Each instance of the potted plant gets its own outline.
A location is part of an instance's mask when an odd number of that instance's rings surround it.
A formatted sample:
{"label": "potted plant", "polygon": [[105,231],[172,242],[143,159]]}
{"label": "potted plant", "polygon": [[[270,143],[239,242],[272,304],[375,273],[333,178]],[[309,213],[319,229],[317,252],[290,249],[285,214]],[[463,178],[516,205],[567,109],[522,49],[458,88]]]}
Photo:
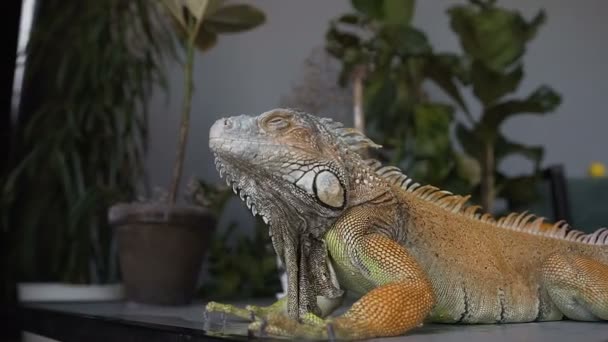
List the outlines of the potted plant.
{"label": "potted plant", "polygon": [[[541,85],[525,98],[518,98],[511,96],[519,87],[524,76],[523,57],[526,51],[526,46],[534,37],[546,18],[544,11],[540,10],[529,22],[517,10],[510,10],[496,5],[494,0],[473,0],[468,4],[451,6],[448,11],[452,29],[457,35],[463,50],[463,58],[467,77],[460,79],[464,86],[471,88],[473,94],[480,104],[481,112],[477,117],[469,116],[456,124],[456,135],[465,152],[475,160],[481,171],[480,182],[471,190],[486,212],[495,210],[495,199],[504,198],[512,210],[519,210],[538,199],[539,182],[541,178],[541,163],[543,156],[543,146],[527,146],[507,138],[501,130],[503,124],[506,120],[522,114],[533,114],[540,115],[553,112],[561,102],[561,96],[549,86]],[[532,162],[532,171],[528,174],[511,177],[500,171],[497,166],[505,158],[516,154],[522,156]]]}
{"label": "potted plant", "polygon": [[[21,300],[105,300],[122,298],[123,293],[117,268],[113,242],[105,213],[111,202],[133,196],[142,177],[147,105],[152,86],[163,80],[161,61],[170,35],[165,28],[152,25],[161,14],[145,0],[134,0],[127,3],[117,0],[103,0],[85,4],[81,1],[48,0],[38,3],[26,52],[26,59],[18,120],[15,124],[14,148],[9,168],[1,174],[0,225],[10,241],[9,264],[12,268],[8,274],[18,285],[17,297]],[[134,46],[129,39],[136,39],[141,45]]]}
{"label": "potted plant", "polygon": [[356,127],[363,131],[384,147],[382,151],[368,151],[371,156],[401,168],[419,182],[454,188],[459,183],[468,184],[475,174],[467,171],[466,156],[454,149],[450,142],[450,129],[454,120],[454,107],[452,103],[438,101],[431,98],[425,88],[430,83],[434,83],[457,104],[467,111],[457,85],[457,79],[463,76],[460,58],[455,54],[435,51],[424,33],[411,24],[416,2],[412,0],[390,0],[368,1],[351,0],[353,11],[342,15],[332,20],[326,34],[325,48],[327,52],[338,60],[342,68],[337,80],[341,86],[352,84],[354,108],[354,122]]}
{"label": "potted plant", "polygon": [[[495,198],[505,198],[513,211],[529,204],[535,199],[543,150],[541,146],[527,146],[507,139],[500,130],[505,119],[524,113],[544,114],[552,112],[560,103],[560,96],[548,86],[541,86],[525,99],[508,98],[518,87],[524,75],[522,61],[526,46],[546,17],[542,10],[529,22],[519,12],[497,7],[494,0],[471,0],[469,4],[451,6],[448,12],[452,28],[458,36],[463,49],[463,54],[435,52],[425,34],[411,25],[416,1],[388,0],[370,1],[352,0],[353,12],[342,15],[332,21],[326,35],[326,50],[342,64],[342,70],[337,81],[342,85],[353,84],[355,108],[363,109],[355,119],[356,123],[385,148],[388,153],[374,151],[376,158],[400,167],[418,182],[434,185],[453,192],[472,195],[472,201],[480,203],[486,211],[493,211]],[[519,153],[533,162],[533,171],[528,175],[510,177],[498,170],[497,165],[504,157]],[[425,89],[430,80],[450,97],[451,103],[438,102],[430,98]],[[480,115],[471,112],[461,92],[461,88],[470,88],[482,107]],[[464,114],[460,120],[453,113],[459,108]],[[451,137],[452,128],[456,133],[456,140]]]}
{"label": "potted plant", "polygon": [[134,301],[155,304],[180,305],[190,302],[196,290],[198,278],[210,235],[215,227],[215,217],[208,207],[189,202],[178,202],[184,157],[186,153],[193,86],[192,72],[196,48],[203,52],[213,47],[219,34],[241,32],[254,28],[265,21],[265,15],[253,6],[238,4],[225,4],[221,0],[199,1],[166,0],[162,2],[185,44],[184,87],[183,102],[176,157],[173,169],[173,175],[168,194],[153,199],[136,202],[119,203],[110,208],[109,217],[116,230],[118,240],[120,264],[128,298]]}

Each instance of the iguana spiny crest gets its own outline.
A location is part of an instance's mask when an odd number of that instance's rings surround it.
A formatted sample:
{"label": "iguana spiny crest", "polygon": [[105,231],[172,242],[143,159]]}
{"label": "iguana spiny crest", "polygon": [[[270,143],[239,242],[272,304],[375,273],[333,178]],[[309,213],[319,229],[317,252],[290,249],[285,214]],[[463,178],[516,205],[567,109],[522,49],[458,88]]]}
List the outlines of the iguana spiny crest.
{"label": "iguana spiny crest", "polygon": [[549,228],[544,228],[544,218],[525,212],[513,213],[497,219],[488,213],[479,213],[480,206],[466,204],[470,196],[458,196],[430,185],[421,186],[403,173],[396,166],[383,166],[378,160],[363,160],[358,153],[361,149],[381,147],[361,133],[332,120],[289,109],[280,108],[269,111],[257,117],[242,117],[221,119],[211,128],[210,143],[216,158],[216,164],[221,175],[226,174],[226,180],[247,204],[254,214],[260,214],[267,223],[278,213],[277,219],[294,215],[303,218],[300,222],[305,225],[309,218],[315,218],[316,226],[300,227],[301,231],[313,232],[317,236],[323,233],[329,224],[347,208],[373,198],[378,191],[386,191],[387,186],[400,188],[451,212],[489,223],[495,227],[527,232],[532,234],[592,244],[608,244],[608,229],[603,228],[589,234],[573,229],[564,221],[557,222]]}

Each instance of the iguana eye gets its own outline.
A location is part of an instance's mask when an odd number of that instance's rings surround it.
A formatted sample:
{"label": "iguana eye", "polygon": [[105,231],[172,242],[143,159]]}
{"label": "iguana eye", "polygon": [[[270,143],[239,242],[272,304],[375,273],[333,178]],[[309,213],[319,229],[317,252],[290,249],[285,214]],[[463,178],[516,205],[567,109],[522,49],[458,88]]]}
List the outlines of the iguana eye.
{"label": "iguana eye", "polygon": [[268,129],[277,130],[283,129],[289,126],[289,122],[287,118],[282,116],[277,115],[267,118],[264,122],[264,126],[268,128]]}
{"label": "iguana eye", "polygon": [[322,171],[316,175],[313,185],[313,189],[316,196],[322,203],[332,208],[343,208],[345,201],[345,194],[344,189],[337,176],[333,173],[329,171]]}

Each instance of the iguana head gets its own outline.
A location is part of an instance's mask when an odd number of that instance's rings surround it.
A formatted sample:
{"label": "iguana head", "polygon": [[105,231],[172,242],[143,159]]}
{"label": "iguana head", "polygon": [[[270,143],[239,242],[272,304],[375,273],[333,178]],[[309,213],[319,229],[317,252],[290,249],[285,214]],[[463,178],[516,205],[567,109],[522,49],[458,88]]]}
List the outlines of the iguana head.
{"label": "iguana head", "polygon": [[210,129],[210,147],[214,154],[219,172],[247,204],[254,214],[260,214],[269,225],[288,224],[302,232],[322,233],[329,220],[338,217],[350,204],[349,192],[354,188],[354,179],[350,172],[361,159],[355,151],[359,148],[376,145],[361,134],[329,119],[321,118],[308,114],[287,109],[275,109],[254,117],[244,115],[220,119]]}
{"label": "iguana head", "polygon": [[317,297],[338,298],[342,293],[327,262],[327,250],[321,237],[338,217],[357,201],[364,197],[356,193],[370,194],[374,191],[361,191],[361,186],[370,181],[366,177],[363,182],[361,175],[354,171],[363,163],[356,149],[376,145],[362,135],[335,122],[308,114],[286,109],[275,109],[254,117],[242,115],[218,120],[210,129],[210,147],[214,154],[219,172],[247,204],[254,214],[260,214],[268,225],[273,245],[287,272],[288,314],[293,318],[308,312],[318,312]]}

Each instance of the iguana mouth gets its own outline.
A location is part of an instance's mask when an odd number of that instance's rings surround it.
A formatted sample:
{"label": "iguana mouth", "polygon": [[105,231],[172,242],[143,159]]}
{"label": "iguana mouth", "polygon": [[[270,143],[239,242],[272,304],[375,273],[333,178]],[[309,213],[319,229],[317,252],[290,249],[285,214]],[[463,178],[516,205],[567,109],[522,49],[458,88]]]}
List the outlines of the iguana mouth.
{"label": "iguana mouth", "polygon": [[254,196],[252,193],[244,189],[246,188],[239,183],[239,179],[229,172],[230,168],[226,166],[226,165],[218,155],[214,152],[214,156],[216,168],[219,173],[220,177],[225,179],[227,186],[231,187],[234,193],[245,203],[247,207],[251,212],[253,216],[260,216],[265,224],[269,224],[270,221],[266,214],[258,210]]}

